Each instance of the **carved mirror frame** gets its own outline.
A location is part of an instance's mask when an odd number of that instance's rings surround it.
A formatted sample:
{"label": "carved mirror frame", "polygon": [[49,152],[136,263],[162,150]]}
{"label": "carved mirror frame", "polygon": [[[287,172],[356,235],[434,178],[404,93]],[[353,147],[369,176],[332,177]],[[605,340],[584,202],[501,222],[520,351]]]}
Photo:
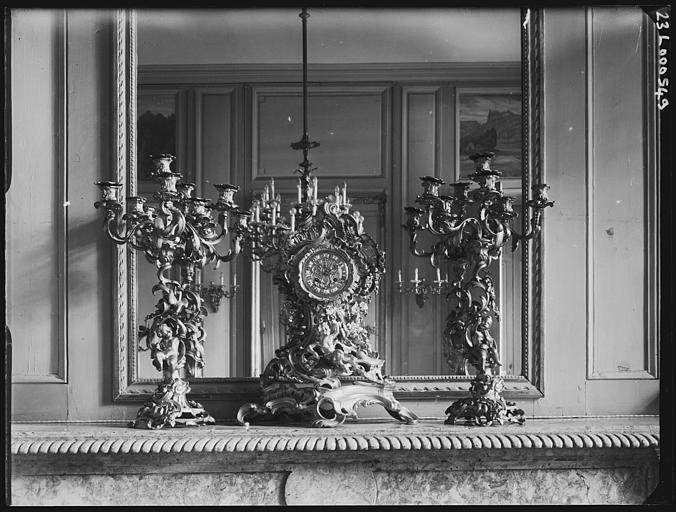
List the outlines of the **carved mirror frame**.
{"label": "carved mirror frame", "polygon": [[[114,180],[123,183],[126,195],[136,195],[136,102],[137,80],[136,51],[136,13],[132,10],[119,10],[115,12],[114,31],[114,136],[115,144],[113,155]],[[135,285],[137,269],[137,257],[127,247],[115,246],[113,250],[114,285],[114,307],[116,319],[114,323],[114,367],[113,400],[118,401],[142,401],[151,395],[156,385],[156,379],[140,379],[138,375],[136,333],[138,323]],[[505,390],[503,394],[506,399],[541,398],[544,394],[543,384],[542,323],[543,249],[540,236],[522,246],[522,306],[521,313],[522,335],[522,374],[504,376]],[[537,9],[522,9],[521,15],[522,136],[522,160],[525,173],[522,180],[522,195],[528,198],[531,182],[542,182],[541,99],[542,95],[541,57],[542,39],[542,12]],[[400,399],[413,399],[417,400],[455,398],[467,395],[471,377],[463,375],[408,375],[391,377],[396,381],[395,396]],[[260,394],[258,377],[197,378],[191,381],[192,397],[198,400],[207,398],[223,400],[254,401]],[[520,219],[527,218],[524,201],[524,209]]]}

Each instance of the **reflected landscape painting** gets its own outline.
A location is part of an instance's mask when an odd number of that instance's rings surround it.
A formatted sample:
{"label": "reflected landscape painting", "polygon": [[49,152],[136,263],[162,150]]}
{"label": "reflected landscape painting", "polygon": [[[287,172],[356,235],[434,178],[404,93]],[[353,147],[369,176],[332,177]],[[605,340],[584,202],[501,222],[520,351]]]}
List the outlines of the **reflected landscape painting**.
{"label": "reflected landscape painting", "polygon": [[520,178],[522,173],[522,149],[521,96],[519,92],[509,93],[460,92],[458,96],[459,136],[459,158],[460,180],[473,172],[473,164],[469,157],[473,153],[490,151],[495,153],[494,163],[491,167],[502,172],[503,178]]}

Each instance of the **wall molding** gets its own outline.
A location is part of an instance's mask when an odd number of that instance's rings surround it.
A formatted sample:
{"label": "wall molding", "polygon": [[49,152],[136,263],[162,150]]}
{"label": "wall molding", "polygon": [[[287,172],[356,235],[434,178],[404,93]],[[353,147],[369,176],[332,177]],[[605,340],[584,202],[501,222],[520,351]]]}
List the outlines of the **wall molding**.
{"label": "wall molding", "polygon": [[[406,63],[359,63],[337,64],[308,64],[309,85],[319,85],[316,83],[365,81],[370,82],[411,82],[436,80],[450,82],[483,82],[489,81],[496,86],[501,82],[513,83],[520,81],[520,62],[495,62]],[[143,85],[184,84],[248,83],[253,84],[269,82],[286,82],[299,83],[302,69],[300,64],[283,64],[268,63],[264,64],[200,64],[138,65],[138,82]]]}
{"label": "wall molding", "polygon": [[[114,42],[115,53],[114,64],[114,75],[115,83],[113,99],[114,138],[113,165],[114,173],[113,180],[123,184],[122,189],[129,195],[135,195],[136,190],[135,141],[136,128],[135,117],[136,102],[135,97],[136,83],[133,64],[135,56],[135,12],[119,10],[115,13]],[[114,373],[113,398],[117,399],[124,394],[128,384],[129,373],[128,355],[133,345],[130,340],[136,339],[134,324],[128,312],[136,310],[136,297],[127,280],[135,283],[136,273],[135,258],[127,258],[127,250],[125,246],[114,245],[113,250],[114,288],[116,292],[114,298],[115,321],[113,326],[114,361]],[[130,91],[134,98],[128,97]]]}
{"label": "wall molding", "polygon": [[308,428],[270,431],[255,427],[217,426],[206,432],[199,430],[176,430],[149,432],[103,425],[81,425],[65,431],[62,425],[31,431],[29,424],[12,433],[11,455],[63,455],[70,454],[93,455],[136,454],[141,456],[159,453],[202,453],[339,452],[368,452],[373,451],[404,452],[427,451],[504,450],[625,449],[659,449],[660,436],[656,422],[648,417],[632,428],[627,426],[620,420],[535,420],[517,431],[509,426],[501,426],[490,429],[455,429],[438,421],[428,421],[402,428],[399,424],[388,423],[372,424],[354,423],[346,424],[340,431]]}

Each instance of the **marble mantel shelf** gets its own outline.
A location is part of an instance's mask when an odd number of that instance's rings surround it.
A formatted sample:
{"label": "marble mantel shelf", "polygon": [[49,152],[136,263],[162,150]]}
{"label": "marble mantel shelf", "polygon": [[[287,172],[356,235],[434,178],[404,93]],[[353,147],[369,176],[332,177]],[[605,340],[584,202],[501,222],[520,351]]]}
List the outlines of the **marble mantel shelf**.
{"label": "marble mantel shelf", "polygon": [[529,449],[648,448],[659,448],[659,422],[656,416],[572,419],[531,419],[523,425],[510,424],[487,427],[449,426],[440,421],[423,420],[413,426],[391,422],[362,422],[350,423],[334,429],[320,429],[290,426],[241,426],[223,425],[195,428],[167,429],[153,431],[129,429],[123,426],[102,423],[12,424],[11,453],[15,455],[40,454],[118,454],[241,452],[355,452],[380,451]]}
{"label": "marble mantel shelf", "polygon": [[658,484],[659,418],[642,416],[575,419],[530,419],[523,425],[473,427],[444,425],[442,420],[422,420],[416,425],[364,420],[327,430],[293,426],[238,426],[230,425],[150,431],[130,429],[119,423],[52,423],[12,424],[11,463],[13,505],[171,505],[396,504],[503,504],[642,503]]}

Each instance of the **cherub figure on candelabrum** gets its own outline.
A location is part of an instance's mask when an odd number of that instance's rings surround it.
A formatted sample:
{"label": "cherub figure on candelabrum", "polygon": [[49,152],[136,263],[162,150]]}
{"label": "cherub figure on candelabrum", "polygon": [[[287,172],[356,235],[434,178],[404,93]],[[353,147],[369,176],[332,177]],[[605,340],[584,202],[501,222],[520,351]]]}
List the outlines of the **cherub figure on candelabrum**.
{"label": "cherub figure on candelabrum", "polygon": [[167,382],[172,382],[176,379],[180,378],[180,374],[179,370],[185,366],[185,346],[167,323],[163,323],[158,326],[157,331],[152,334],[152,339],[149,343],[150,349],[150,355],[154,365],[163,375],[163,379]]}

